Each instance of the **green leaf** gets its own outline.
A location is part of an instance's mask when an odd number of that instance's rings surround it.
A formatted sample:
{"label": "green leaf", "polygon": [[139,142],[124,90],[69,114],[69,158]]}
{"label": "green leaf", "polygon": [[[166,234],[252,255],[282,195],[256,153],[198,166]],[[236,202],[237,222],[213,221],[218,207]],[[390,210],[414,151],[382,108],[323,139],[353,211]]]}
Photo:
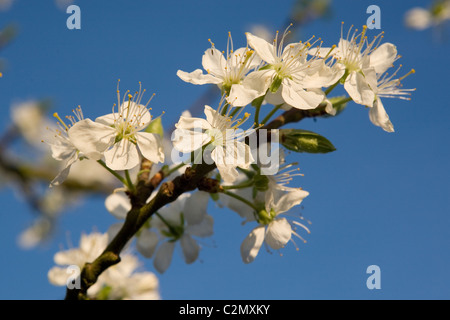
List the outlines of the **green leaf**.
{"label": "green leaf", "polygon": [[162,124],[161,117],[159,117],[150,122],[150,123],[146,129],[145,132],[154,133],[159,134],[161,137],[162,139],[164,131]]}
{"label": "green leaf", "polygon": [[298,129],[280,129],[280,134],[281,144],[286,148],[292,151],[298,152],[315,153],[326,153],[331,152],[337,150],[330,141],[324,137],[316,133],[310,131]]}

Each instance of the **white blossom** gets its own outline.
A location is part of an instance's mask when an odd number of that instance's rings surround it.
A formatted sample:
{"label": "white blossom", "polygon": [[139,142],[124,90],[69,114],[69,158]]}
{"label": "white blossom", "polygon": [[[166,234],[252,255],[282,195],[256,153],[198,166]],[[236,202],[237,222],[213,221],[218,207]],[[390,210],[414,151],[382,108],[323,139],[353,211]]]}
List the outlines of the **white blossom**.
{"label": "white blossom", "polygon": [[164,162],[164,154],[160,135],[143,131],[152,122],[152,117],[146,105],[139,104],[145,91],[141,90],[132,95],[127,92],[128,100],[121,101],[119,90],[117,90],[118,100],[119,105],[118,111],[104,116],[99,117],[94,121],[87,119],[78,122],[70,128],[69,135],[71,142],[90,159],[99,160],[104,156],[106,164],[111,170],[126,170],[131,169],[139,165],[142,156],[155,163]]}
{"label": "white blossom", "polygon": [[[266,100],[270,103],[277,105],[284,102],[290,106],[299,109],[314,109],[325,99],[325,95],[321,88],[329,84],[336,77],[334,73],[330,73],[326,76],[322,69],[328,68],[316,55],[308,60],[308,52],[311,45],[309,42],[303,43],[302,42],[287,44],[283,48],[286,31],[279,43],[277,42],[278,34],[272,44],[261,38],[247,32],[247,39],[249,44],[256,52],[267,64],[250,75],[245,81],[252,82],[249,86],[253,87],[263,95],[267,92]],[[323,75],[320,77],[316,76],[319,74]]]}
{"label": "white blossom", "polygon": [[358,34],[356,29],[351,35],[351,27],[345,39],[341,30],[341,38],[337,47],[325,48],[321,48],[319,55],[324,56],[332,56],[345,68],[346,76],[344,84],[345,89],[355,103],[361,104],[367,106],[372,106],[375,97],[375,93],[369,84],[376,82],[376,74],[385,72],[386,69],[390,67],[397,57],[397,49],[393,44],[388,43],[378,46],[382,38],[380,35],[374,37],[372,41],[368,42],[366,35],[367,26],[363,26],[362,32]]}
{"label": "white blossom", "polygon": [[213,234],[213,218],[207,214],[206,210],[209,198],[209,194],[205,192],[199,191],[189,194],[183,194],[170,204],[158,210],[158,214],[152,221],[152,226],[158,229],[162,237],[161,243],[156,250],[154,258],[154,266],[158,272],[164,273],[170,265],[175,247],[176,242],[180,242],[184,260],[188,264],[195,262],[199,255],[200,247],[194,237],[207,237]]}
{"label": "white blossom", "polygon": [[59,185],[68,177],[71,166],[76,162],[84,158],[83,154],[73,143],[69,136],[69,132],[75,125],[81,121],[84,121],[84,117],[81,108],[79,107],[74,110],[75,117],[70,116],[65,117],[70,121],[70,124],[66,124],[59,116],[56,112],[54,116],[59,120],[58,125],[59,129],[53,130],[49,128],[54,134],[44,141],[50,145],[52,156],[55,160],[61,161],[64,163],[61,170],[55,178],[51,181],[50,186],[51,187]]}
{"label": "white blossom", "polygon": [[254,162],[250,147],[242,141],[247,136],[254,132],[254,128],[244,131],[237,129],[249,118],[249,114],[246,113],[242,119],[238,118],[239,112],[233,119],[228,115],[222,115],[220,107],[218,111],[206,105],[204,111],[206,119],[181,116],[172,135],[173,144],[175,149],[184,153],[189,153],[195,151],[208,144],[208,149],[211,153],[211,158],[215,163],[224,181],[231,182],[235,180],[238,175],[237,167],[248,168],[250,164]]}
{"label": "white blossom", "polygon": [[208,72],[204,75],[201,69],[197,69],[190,73],[178,70],[177,74],[182,80],[196,85],[209,84],[216,84],[221,90],[227,94],[227,101],[234,106],[245,106],[254,100],[260,93],[247,86],[244,80],[247,74],[259,66],[261,61],[259,57],[249,48],[245,47],[234,50],[231,35],[229,32],[226,58],[222,52],[215,48],[214,43],[210,41],[212,46],[211,48],[206,50],[202,58],[202,62],[203,68]]}
{"label": "white blossom", "polygon": [[380,127],[387,132],[394,132],[394,127],[383,105],[381,98],[397,98],[407,100],[411,99],[408,97],[413,89],[405,89],[400,86],[402,86],[401,81],[409,75],[416,71],[413,69],[405,75],[399,78],[395,78],[399,68],[389,76],[388,73],[381,73],[376,75],[376,83],[371,84],[371,87],[375,94],[375,99],[369,111],[369,117],[371,122],[375,125]]}

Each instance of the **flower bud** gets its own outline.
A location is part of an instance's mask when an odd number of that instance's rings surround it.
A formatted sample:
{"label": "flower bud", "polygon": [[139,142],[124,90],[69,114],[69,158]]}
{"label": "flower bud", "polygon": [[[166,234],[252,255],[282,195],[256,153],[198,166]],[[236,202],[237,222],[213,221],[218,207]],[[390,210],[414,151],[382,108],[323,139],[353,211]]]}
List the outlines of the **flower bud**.
{"label": "flower bud", "polygon": [[326,153],[331,152],[336,150],[332,143],[324,137],[316,133],[310,131],[298,129],[281,129],[280,131],[281,143],[284,147],[292,151],[298,152],[317,153]]}

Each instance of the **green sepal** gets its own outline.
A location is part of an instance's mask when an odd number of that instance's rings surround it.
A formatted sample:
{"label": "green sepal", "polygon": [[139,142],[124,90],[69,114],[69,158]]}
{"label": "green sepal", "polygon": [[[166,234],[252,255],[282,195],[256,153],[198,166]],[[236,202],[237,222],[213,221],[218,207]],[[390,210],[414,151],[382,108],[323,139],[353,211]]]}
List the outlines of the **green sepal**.
{"label": "green sepal", "polygon": [[269,90],[273,93],[277,92],[277,91],[281,85],[283,79],[276,75],[273,80],[271,85],[270,86]]}
{"label": "green sepal", "polygon": [[150,123],[145,130],[145,132],[151,133],[155,133],[160,135],[162,139],[164,132],[164,130],[162,124],[161,117],[158,117],[150,122]]}

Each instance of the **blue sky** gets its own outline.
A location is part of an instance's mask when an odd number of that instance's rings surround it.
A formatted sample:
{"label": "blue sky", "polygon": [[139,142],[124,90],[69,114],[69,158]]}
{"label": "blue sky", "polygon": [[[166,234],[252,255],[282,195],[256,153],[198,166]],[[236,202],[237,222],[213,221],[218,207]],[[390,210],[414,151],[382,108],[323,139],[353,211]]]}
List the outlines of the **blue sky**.
{"label": "blue sky", "polygon": [[[307,39],[314,35],[322,38],[326,47],[338,42],[341,24],[360,26],[366,22],[368,5],[377,4],[381,9],[381,31],[385,32],[384,41],[394,43],[402,57],[395,65],[402,64],[404,73],[414,68],[417,72],[403,81],[405,88],[416,88],[411,101],[384,99],[384,105],[395,127],[396,133],[387,133],[370,123],[367,109],[351,103],[339,117],[304,121],[294,126],[322,134],[333,142],[338,151],[325,155],[305,154],[290,155],[290,159],[298,162],[304,176],[294,181],[310,193],[303,203],[302,215],[312,222],[306,244],[299,243],[299,252],[291,244],[281,251],[270,254],[262,250],[254,262],[246,266],[240,259],[239,247],[252,226],[241,226],[241,219],[234,213],[211,206],[208,211],[215,218],[215,236],[204,241],[199,261],[187,266],[176,250],[172,264],[165,274],[159,276],[162,298],[170,299],[450,299],[450,265],[450,190],[449,105],[447,97],[449,64],[448,59],[450,39],[436,40],[431,30],[411,31],[403,26],[403,14],[416,5],[427,6],[427,1],[342,1],[332,1],[332,12],[328,18],[315,21],[302,29],[302,36]],[[176,70],[190,71],[201,67],[201,57],[211,38],[218,48],[225,48],[228,30],[232,33],[236,47],[246,44],[244,33],[255,24],[263,24],[274,31],[283,26],[294,1],[173,1],[78,1],[82,16],[82,30],[67,30],[66,25],[67,14],[56,7],[52,1],[33,1],[17,0],[9,11],[0,13],[0,28],[14,22],[19,31],[15,40],[0,53],[7,65],[0,83],[2,102],[0,128],[5,129],[10,121],[10,104],[30,99],[52,98],[52,110],[65,114],[80,104],[87,118],[107,114],[115,100],[117,79],[121,78],[121,88],[134,90],[140,80],[147,91],[157,93],[151,104],[154,112],[164,110],[163,123],[169,128],[184,109],[192,105],[208,88],[185,83],[176,76]],[[17,244],[17,235],[29,225],[34,217],[26,203],[22,202],[12,188],[5,186],[0,190],[0,240],[2,252],[0,299],[61,299],[65,289],[49,285],[46,272],[53,266],[53,255],[62,247],[67,249],[68,237],[76,245],[81,232],[89,232],[94,228],[104,232],[116,220],[104,209],[102,197],[90,197],[65,213],[51,242],[31,250],[23,250]],[[381,290],[368,290],[366,268],[377,264],[381,270]],[[154,271],[151,262],[143,259],[148,270]]]}

